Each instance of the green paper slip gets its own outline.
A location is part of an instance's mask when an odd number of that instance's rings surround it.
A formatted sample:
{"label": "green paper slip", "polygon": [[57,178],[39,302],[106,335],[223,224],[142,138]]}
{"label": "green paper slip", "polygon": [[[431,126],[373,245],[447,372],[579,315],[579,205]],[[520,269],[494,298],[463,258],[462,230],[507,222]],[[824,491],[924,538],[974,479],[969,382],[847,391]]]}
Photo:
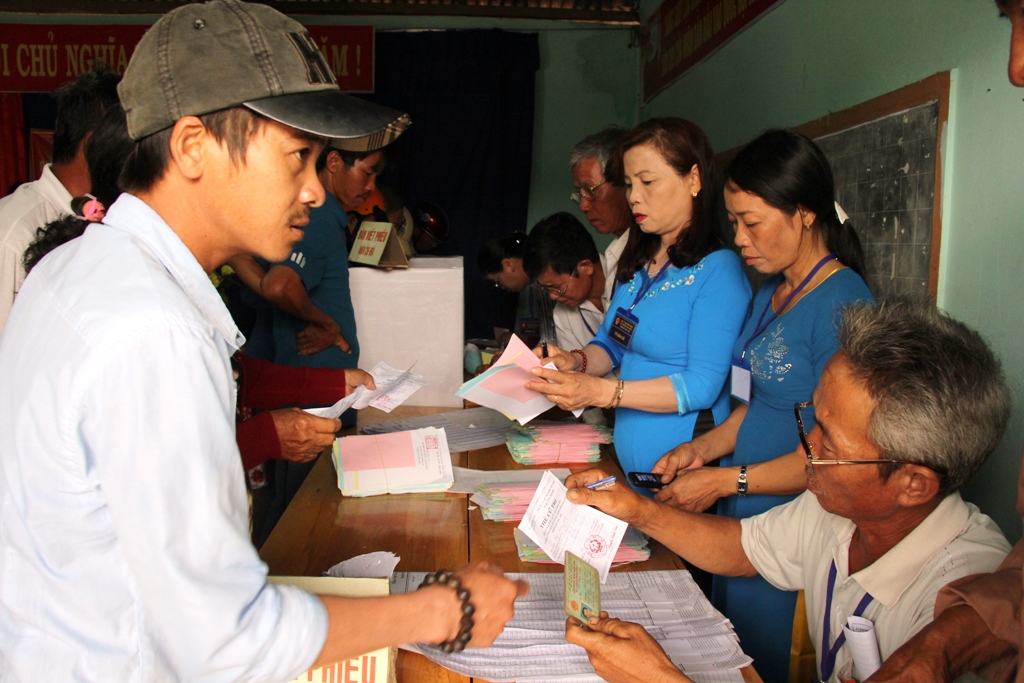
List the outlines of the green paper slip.
{"label": "green paper slip", "polygon": [[564,585],[565,592],[564,609],[567,615],[575,618],[586,624],[590,616],[600,616],[601,608],[601,595],[600,578],[598,570],[567,550],[564,557],[565,562]]}

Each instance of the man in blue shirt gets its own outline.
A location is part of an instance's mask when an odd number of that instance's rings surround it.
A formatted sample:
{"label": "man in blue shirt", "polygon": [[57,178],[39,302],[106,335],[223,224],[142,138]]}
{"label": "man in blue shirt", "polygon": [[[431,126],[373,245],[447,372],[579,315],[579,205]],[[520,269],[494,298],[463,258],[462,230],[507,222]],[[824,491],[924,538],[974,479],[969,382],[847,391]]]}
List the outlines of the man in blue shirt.
{"label": "man in blue shirt", "polygon": [[[384,165],[384,156],[380,150],[358,153],[327,147],[316,161],[317,176],[326,191],[324,204],[310,210],[310,218],[302,240],[295,244],[289,257],[266,270],[249,256],[231,262],[247,284],[273,305],[273,360],[279,364],[297,367],[357,368],[359,356],[355,317],[349,287],[347,233],[350,217],[346,212],[364,203],[376,187],[375,182]],[[274,494],[266,513],[254,516],[254,531],[260,543],[265,541],[316,461],[300,463],[282,460],[272,463],[273,471],[266,473]],[[355,426],[356,411],[350,409],[341,416],[342,426]]]}

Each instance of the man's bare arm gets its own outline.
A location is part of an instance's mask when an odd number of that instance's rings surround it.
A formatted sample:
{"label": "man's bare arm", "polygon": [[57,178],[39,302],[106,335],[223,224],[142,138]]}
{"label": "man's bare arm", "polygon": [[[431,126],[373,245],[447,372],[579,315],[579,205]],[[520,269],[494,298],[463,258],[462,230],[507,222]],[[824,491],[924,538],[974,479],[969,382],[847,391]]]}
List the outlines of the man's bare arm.
{"label": "man's bare arm", "polygon": [[942,612],[937,618],[892,654],[868,681],[872,683],[932,683],[936,681],[950,681],[962,674],[1002,658],[1015,654],[1016,650],[1011,644],[994,636],[979,615],[969,606],[959,605]]}
{"label": "man's bare arm", "polygon": [[624,483],[616,482],[612,487],[599,491],[589,489],[585,486],[604,478],[608,475],[597,468],[572,475],[564,482],[568,490],[567,497],[571,502],[593,506],[606,513],[626,522],[652,537],[679,555],[688,562],[713,573],[725,576],[754,576],[758,573],[742,549],[740,520],[732,518],[684,511],[638,495]]}
{"label": "man's bare arm", "polygon": [[350,344],[344,337],[335,321],[321,310],[312,302],[300,276],[288,266],[272,266],[262,279],[260,291],[263,297],[286,313],[310,323],[308,327],[298,334],[297,349],[301,355],[310,355],[323,350],[334,344],[346,352],[350,352]]}

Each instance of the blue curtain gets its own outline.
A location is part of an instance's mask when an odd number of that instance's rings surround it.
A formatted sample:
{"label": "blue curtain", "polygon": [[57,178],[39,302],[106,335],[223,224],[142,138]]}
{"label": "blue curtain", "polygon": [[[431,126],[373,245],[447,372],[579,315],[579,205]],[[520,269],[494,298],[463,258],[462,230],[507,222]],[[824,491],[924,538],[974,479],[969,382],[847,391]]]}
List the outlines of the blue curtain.
{"label": "blue curtain", "polygon": [[421,201],[431,201],[446,210],[453,238],[434,253],[465,257],[465,332],[468,337],[490,337],[495,325],[508,326],[514,317],[517,296],[499,291],[477,273],[477,255],[482,244],[491,238],[526,228],[532,156],[535,77],[540,61],[537,35],[490,30],[377,33],[375,94],[366,98],[409,113],[414,125],[388,150],[389,168],[382,182],[394,188],[410,207]]}

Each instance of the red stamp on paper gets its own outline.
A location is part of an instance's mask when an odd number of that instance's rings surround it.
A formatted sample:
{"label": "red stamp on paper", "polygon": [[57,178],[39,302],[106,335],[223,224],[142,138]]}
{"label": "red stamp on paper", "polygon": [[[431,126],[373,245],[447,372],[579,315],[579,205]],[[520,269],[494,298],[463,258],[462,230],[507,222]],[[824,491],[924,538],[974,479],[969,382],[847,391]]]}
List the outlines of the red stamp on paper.
{"label": "red stamp on paper", "polygon": [[431,450],[435,450],[439,448],[438,439],[437,435],[426,435],[424,438],[424,442],[427,448]]}
{"label": "red stamp on paper", "polygon": [[597,535],[592,535],[586,540],[585,545],[586,551],[591,557],[598,558],[602,557],[607,551],[607,545],[604,539]]}

